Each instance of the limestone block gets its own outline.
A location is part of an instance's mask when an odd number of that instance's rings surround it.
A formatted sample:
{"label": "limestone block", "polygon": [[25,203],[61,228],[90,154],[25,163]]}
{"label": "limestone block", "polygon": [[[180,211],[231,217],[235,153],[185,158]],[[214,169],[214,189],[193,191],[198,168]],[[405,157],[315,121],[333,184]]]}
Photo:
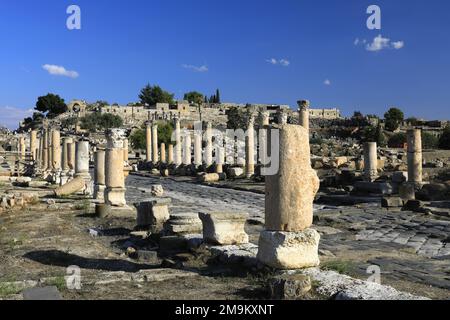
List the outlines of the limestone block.
{"label": "limestone block", "polygon": [[183,213],[181,214],[175,214],[170,216],[170,220],[168,220],[164,227],[167,234],[174,235],[197,234],[201,234],[203,229],[202,222],[199,217],[197,213]]}
{"label": "limestone block", "polygon": [[233,178],[237,178],[238,177],[243,176],[244,172],[244,169],[239,167],[233,167],[235,168],[230,168],[228,169],[228,173],[229,177]]}
{"label": "limestone block", "polygon": [[79,176],[62,186],[56,189],[55,190],[54,192],[57,197],[67,196],[78,192],[81,191],[86,188],[86,180],[81,176]]}
{"label": "limestone block", "polygon": [[299,274],[287,274],[276,277],[272,279],[269,286],[270,288],[271,298],[277,300],[295,300],[300,299],[307,293],[312,289],[312,284],[310,276]]}
{"label": "limestone block", "polygon": [[152,196],[157,197],[162,197],[164,194],[164,190],[162,186],[160,185],[153,185],[151,188],[151,192]]}
{"label": "limestone block", "polygon": [[212,213],[199,213],[199,218],[201,219],[203,226],[203,237],[206,242],[214,244],[225,245],[229,245],[244,244],[249,242],[249,238],[245,231],[245,225],[248,215],[244,213],[218,212]]}
{"label": "limestone block", "polygon": [[206,173],[199,176],[198,179],[201,182],[217,182],[221,180],[225,180],[226,179],[226,175],[222,173],[214,173],[206,174]]}
{"label": "limestone block", "polygon": [[394,172],[394,174],[392,176],[392,182],[397,183],[402,183],[407,181],[408,179],[408,172],[404,171],[396,171],[398,172]]}
{"label": "limestone block", "polygon": [[153,232],[158,232],[162,230],[164,224],[170,217],[168,205],[172,202],[169,198],[156,200],[146,201],[135,204],[135,206],[137,209],[137,227],[151,227]]}
{"label": "limestone block", "polygon": [[318,249],[320,237],[319,233],[313,229],[307,229],[301,232],[297,232],[265,231],[261,232],[259,242],[259,248],[257,258],[259,261],[270,267],[284,270],[299,269],[312,267],[316,267],[320,264],[318,252]]}
{"label": "limestone block", "polygon": [[382,207],[385,208],[401,207],[403,206],[403,202],[401,198],[399,197],[383,197],[381,203]]}
{"label": "limestone block", "polygon": [[405,183],[399,186],[399,195],[402,200],[406,201],[411,200],[415,200],[415,194],[416,190],[415,189],[415,184]]}

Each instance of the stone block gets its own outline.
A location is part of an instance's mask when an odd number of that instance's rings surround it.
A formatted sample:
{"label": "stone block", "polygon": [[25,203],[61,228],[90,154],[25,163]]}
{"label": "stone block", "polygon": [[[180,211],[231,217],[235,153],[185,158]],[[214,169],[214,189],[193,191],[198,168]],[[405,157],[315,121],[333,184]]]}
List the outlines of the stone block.
{"label": "stone block", "polygon": [[203,225],[203,235],[205,242],[214,244],[225,245],[229,245],[244,244],[249,242],[249,238],[245,231],[245,225],[248,215],[244,213],[218,212],[212,213],[198,213]]}
{"label": "stone block", "polygon": [[151,227],[152,232],[158,232],[162,230],[164,224],[170,217],[169,209],[168,206],[172,201],[168,198],[164,199],[161,199],[141,202],[134,205],[137,209],[137,227],[142,228]]}
{"label": "stone block", "polygon": [[405,183],[399,186],[399,195],[402,200],[406,201],[411,200],[415,200],[415,195],[416,189],[414,184],[406,183]]}
{"label": "stone block", "polygon": [[284,275],[273,278],[269,284],[271,299],[280,300],[296,300],[301,299],[311,290],[312,286],[311,278],[309,276],[300,274],[293,274],[289,275]]}
{"label": "stone block", "polygon": [[240,177],[244,175],[244,169],[240,167],[233,167],[228,169],[228,174],[230,178],[236,178]]}
{"label": "stone block", "polygon": [[301,232],[262,231],[260,235],[257,259],[264,264],[270,267],[284,270],[299,269],[312,267],[316,267],[320,264],[318,250],[320,235],[315,229],[307,229]]}
{"label": "stone block", "polygon": [[381,203],[382,207],[385,208],[402,207],[403,205],[403,200],[399,197],[383,197]]}
{"label": "stone block", "polygon": [[151,192],[152,196],[157,197],[162,197],[164,194],[164,190],[162,186],[160,185],[153,185],[151,188]]}
{"label": "stone block", "polygon": [[171,215],[169,220],[165,223],[164,228],[166,234],[172,235],[176,235],[197,234],[202,233],[202,222],[199,217],[197,213],[184,213],[180,214],[175,214]]}
{"label": "stone block", "polygon": [[396,171],[398,172],[394,172],[392,176],[392,182],[397,183],[403,183],[407,181],[408,179],[408,173],[405,171]]}
{"label": "stone block", "polygon": [[54,286],[50,286],[48,287],[37,288],[33,288],[25,289],[22,294],[24,299],[24,300],[43,301],[50,301],[61,300],[63,299],[60,293],[56,287]]}

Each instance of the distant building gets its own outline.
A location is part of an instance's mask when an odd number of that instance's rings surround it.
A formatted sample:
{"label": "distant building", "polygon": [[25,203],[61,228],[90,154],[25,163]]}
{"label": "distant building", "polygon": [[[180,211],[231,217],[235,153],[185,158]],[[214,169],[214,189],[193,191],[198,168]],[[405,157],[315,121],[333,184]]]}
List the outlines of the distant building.
{"label": "distant building", "polygon": [[341,118],[341,113],[339,109],[335,108],[331,109],[309,109],[309,112],[310,118],[315,119],[326,119],[330,120],[337,119]]}

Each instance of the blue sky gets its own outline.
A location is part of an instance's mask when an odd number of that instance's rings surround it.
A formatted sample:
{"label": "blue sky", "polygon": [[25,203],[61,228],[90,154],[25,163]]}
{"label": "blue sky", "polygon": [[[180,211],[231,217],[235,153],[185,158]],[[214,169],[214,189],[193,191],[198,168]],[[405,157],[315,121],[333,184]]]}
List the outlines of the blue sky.
{"label": "blue sky", "polygon": [[[389,106],[399,106],[408,115],[429,118],[450,118],[450,18],[450,4],[449,0],[381,1],[349,0],[134,0],[39,0],[2,0],[0,4],[0,122],[11,127],[35,105],[36,98],[49,92],[60,94],[67,101],[76,98],[95,101],[100,99],[123,104],[137,100],[138,92],[146,83],[157,84],[181,98],[184,92],[194,90],[210,94],[220,87],[222,100],[229,102],[289,104],[295,108],[297,99],[309,99],[313,107],[339,107],[347,116],[355,110],[382,115]],[[368,30],[366,8],[372,4],[380,5],[382,17],[382,30]],[[76,3],[81,9],[82,30],[66,29],[67,7]]]}

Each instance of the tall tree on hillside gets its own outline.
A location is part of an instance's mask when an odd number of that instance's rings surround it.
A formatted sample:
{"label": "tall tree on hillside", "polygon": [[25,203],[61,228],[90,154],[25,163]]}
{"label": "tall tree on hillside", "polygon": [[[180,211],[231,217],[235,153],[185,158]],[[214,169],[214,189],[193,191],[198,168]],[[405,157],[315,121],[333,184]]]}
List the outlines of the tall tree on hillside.
{"label": "tall tree on hillside", "polygon": [[192,92],[185,93],[184,96],[184,100],[186,100],[190,102],[191,103],[197,104],[201,104],[204,100],[203,94],[200,93],[196,91],[190,91]]}
{"label": "tall tree on hillside", "polygon": [[64,100],[58,95],[52,94],[50,93],[45,96],[38,97],[36,104],[35,109],[36,110],[44,114],[49,118],[53,118],[67,111],[67,106]]}
{"label": "tall tree on hillside", "polygon": [[216,91],[215,100],[216,98],[216,103],[221,103],[220,92],[218,88]]}
{"label": "tall tree on hillside", "polygon": [[387,111],[384,116],[385,118],[385,129],[392,132],[397,130],[404,119],[404,114],[400,109],[396,108],[392,108]]}
{"label": "tall tree on hillside", "polygon": [[156,105],[158,103],[164,103],[173,104],[174,102],[174,94],[172,94],[164,90],[160,87],[155,85],[156,86],[150,86],[152,85],[148,84],[141,91],[139,97],[141,101],[142,104],[146,104],[150,106]]}

